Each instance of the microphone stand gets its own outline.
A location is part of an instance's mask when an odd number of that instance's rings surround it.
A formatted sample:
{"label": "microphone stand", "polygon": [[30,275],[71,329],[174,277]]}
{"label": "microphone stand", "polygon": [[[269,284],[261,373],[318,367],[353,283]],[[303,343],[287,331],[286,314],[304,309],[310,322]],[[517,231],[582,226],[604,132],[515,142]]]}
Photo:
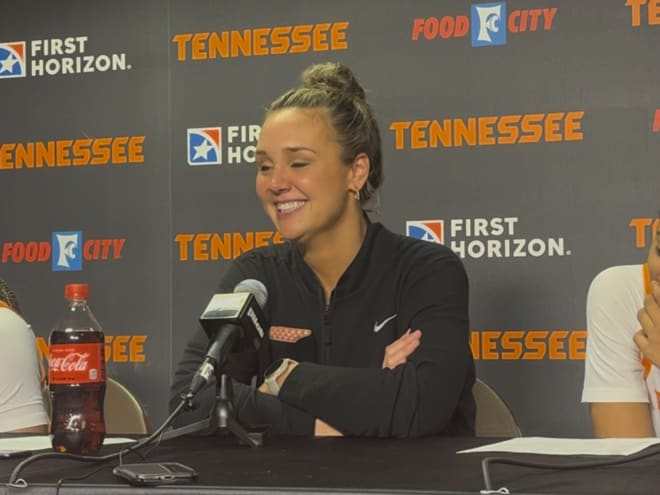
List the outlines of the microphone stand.
{"label": "microphone stand", "polygon": [[[228,431],[238,438],[240,443],[254,448],[263,446],[267,435],[267,428],[261,428],[245,429],[237,419],[233,402],[233,389],[230,376],[221,372],[219,377],[216,381],[216,390],[213,403],[208,417],[203,420],[178,428],[167,431],[162,436],[163,440],[174,438],[185,435],[201,432],[205,435],[211,436]],[[190,393],[181,397],[187,404],[184,409],[192,411],[196,407],[193,403],[193,397]]]}

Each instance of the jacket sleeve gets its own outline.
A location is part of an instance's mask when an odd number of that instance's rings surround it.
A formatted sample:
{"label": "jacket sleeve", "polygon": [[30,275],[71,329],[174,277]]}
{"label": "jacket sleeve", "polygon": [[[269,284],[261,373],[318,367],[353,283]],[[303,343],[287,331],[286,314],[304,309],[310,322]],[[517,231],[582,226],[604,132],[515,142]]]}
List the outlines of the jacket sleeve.
{"label": "jacket sleeve", "polygon": [[[239,421],[245,426],[257,426],[270,425],[272,433],[282,435],[310,435],[313,431],[314,418],[296,408],[283,403],[277,398],[258,392],[249,385],[258,368],[257,352],[253,349],[244,349],[230,354],[227,365],[227,374],[234,379],[234,407]],[[199,325],[187,344],[177,366],[170,392],[169,411],[173,411],[181,401],[181,395],[186,393],[193,377],[205,357],[208,345],[208,337]],[[195,397],[196,410],[182,413],[175,422],[175,426],[181,426],[203,420],[208,417],[215,397],[215,382],[213,378]],[[230,267],[218,288],[218,292],[223,293],[232,292],[236,284],[246,278],[260,278],[258,273],[252,273],[255,268],[234,262]]]}
{"label": "jacket sleeve", "polygon": [[423,330],[420,345],[406,363],[392,370],[372,368],[350,368],[301,363],[289,375],[278,396],[287,403],[323,420],[346,435],[388,437],[406,437],[441,433],[466,435],[473,434],[474,408],[471,390],[474,379],[474,366],[469,346],[468,298],[468,280],[459,258],[452,256],[412,273],[404,284],[400,299],[400,317],[409,323],[410,328]]}

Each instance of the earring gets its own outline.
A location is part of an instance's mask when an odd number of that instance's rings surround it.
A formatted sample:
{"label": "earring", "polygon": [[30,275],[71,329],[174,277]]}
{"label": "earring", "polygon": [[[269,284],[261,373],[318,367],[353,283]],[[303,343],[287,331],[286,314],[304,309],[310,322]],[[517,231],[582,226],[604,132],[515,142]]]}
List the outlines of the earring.
{"label": "earring", "polygon": [[360,191],[358,188],[355,192],[355,198],[359,203],[360,199]]}

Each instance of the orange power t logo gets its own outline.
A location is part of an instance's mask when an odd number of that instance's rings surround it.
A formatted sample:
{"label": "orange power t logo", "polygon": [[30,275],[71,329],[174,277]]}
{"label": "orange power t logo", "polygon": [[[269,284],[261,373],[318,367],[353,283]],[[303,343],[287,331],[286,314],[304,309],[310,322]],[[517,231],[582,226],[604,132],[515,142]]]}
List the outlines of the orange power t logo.
{"label": "orange power t logo", "polygon": [[660,0],[627,0],[625,5],[631,8],[631,25],[638,28],[642,23],[650,25],[660,25]]}

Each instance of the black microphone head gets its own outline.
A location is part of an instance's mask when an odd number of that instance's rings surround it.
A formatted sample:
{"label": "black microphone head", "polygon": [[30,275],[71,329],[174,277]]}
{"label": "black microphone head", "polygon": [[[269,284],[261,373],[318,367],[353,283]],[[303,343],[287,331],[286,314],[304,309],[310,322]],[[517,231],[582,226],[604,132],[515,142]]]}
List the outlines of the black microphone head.
{"label": "black microphone head", "polygon": [[268,297],[268,293],[266,288],[264,284],[260,281],[255,279],[245,279],[236,285],[233,291],[234,293],[243,292],[248,292],[252,294],[255,298],[260,308],[265,309]]}
{"label": "black microphone head", "polygon": [[14,293],[4,281],[0,278],[0,300],[6,303],[11,309],[20,314],[18,302]]}
{"label": "black microphone head", "polygon": [[202,326],[207,335],[211,339],[215,336],[220,328],[224,325],[230,324],[239,326],[242,331],[242,337],[245,342],[259,341],[264,338],[266,326],[266,319],[262,309],[267,299],[267,290],[262,282],[252,279],[246,279],[237,284],[233,293],[220,293],[214,294],[199,319]]}

